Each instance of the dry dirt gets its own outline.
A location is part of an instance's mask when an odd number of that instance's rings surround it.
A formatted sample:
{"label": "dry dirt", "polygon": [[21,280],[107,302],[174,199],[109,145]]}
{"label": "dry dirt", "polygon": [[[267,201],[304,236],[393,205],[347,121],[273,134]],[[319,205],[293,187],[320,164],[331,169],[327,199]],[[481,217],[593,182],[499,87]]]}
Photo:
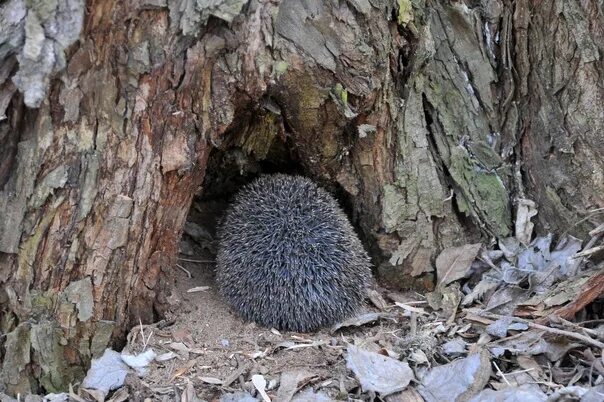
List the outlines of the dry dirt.
{"label": "dry dirt", "polygon": [[[234,313],[217,291],[214,279],[213,230],[225,204],[206,204],[191,211],[190,222],[205,222],[206,227],[192,225],[185,229],[179,263],[174,269],[174,290],[169,298],[173,308],[164,321],[151,325],[132,328],[125,352],[136,354],[152,348],[158,355],[143,378],[131,376],[123,393],[131,400],[195,402],[200,400],[215,401],[235,392],[246,392],[250,399],[229,399],[228,402],[262,400],[257,380],[266,381],[267,400],[301,402],[335,400],[376,401],[376,392],[361,389],[358,368],[354,373],[346,367],[346,358],[351,356],[352,345],[409,364],[413,371],[411,382],[403,392],[377,398],[386,402],[423,400],[417,390],[450,392],[452,385],[466,382],[472,375],[455,368],[446,384],[438,384],[442,375],[430,375],[442,366],[469,364],[473,356],[483,355],[490,356],[480,371],[485,378],[472,380],[473,392],[530,392],[542,399],[571,393],[578,398],[594,386],[604,389],[604,367],[602,358],[604,325],[601,290],[604,286],[604,262],[596,266],[585,261],[575,264],[578,274],[558,280],[557,286],[550,285],[539,297],[557,298],[560,304],[545,308],[543,303],[522,308],[520,301],[530,302],[531,290],[497,281],[491,291],[480,290],[482,283],[501,271],[507,262],[499,255],[499,268],[490,260],[488,250],[472,263],[478,249],[472,245],[465,245],[448,251],[455,267],[464,273],[463,285],[456,281],[429,294],[402,294],[375,287],[369,291],[365,314],[337,330],[327,329],[309,334],[282,332],[245,322]],[[519,253],[541,258],[544,267],[551,263],[544,256],[555,255],[546,247],[519,248]],[[571,242],[566,242],[568,247],[556,246],[556,253],[568,252],[563,264],[572,264],[581,253]],[[553,313],[562,314],[571,308],[574,322],[558,319],[546,319]],[[469,248],[474,252],[460,265],[458,255],[469,254]],[[523,312],[525,318],[512,316],[514,309]],[[586,282],[586,286],[576,289],[573,284]],[[582,248],[588,249],[595,244],[593,239]],[[506,301],[489,307],[504,296]],[[546,237],[534,240],[541,245]],[[391,376],[382,373],[382,381]],[[540,272],[532,272],[537,279]],[[301,394],[310,391],[318,394]]]}
{"label": "dry dirt", "polygon": [[[191,278],[183,269],[175,268],[175,291],[170,300],[175,307],[165,323],[141,328],[134,328],[131,334],[131,352],[138,353],[145,347],[152,348],[158,355],[171,352],[177,355],[173,358],[161,363],[154,362],[138,388],[143,396],[156,400],[181,400],[179,394],[190,382],[200,398],[210,401],[217,400],[225,393],[244,390],[254,392],[249,380],[253,374],[262,374],[268,383],[268,393],[275,395],[279,379],[282,373],[302,370],[308,373],[304,386],[323,390],[335,398],[340,392],[347,394],[350,388],[355,386],[352,373],[347,370],[344,355],[346,342],[357,337],[372,341],[386,333],[394,339],[397,333],[404,333],[404,328],[392,321],[386,320],[368,327],[358,327],[354,330],[343,329],[332,335],[328,329],[312,334],[281,332],[244,321],[233,312],[217,291],[214,280],[213,263],[199,263],[180,260],[180,266],[191,273]],[[208,260],[207,252],[204,257],[188,257],[188,259]],[[207,290],[189,291],[201,287]],[[367,311],[371,311],[372,307],[366,306]],[[149,342],[142,340],[150,336]]]}

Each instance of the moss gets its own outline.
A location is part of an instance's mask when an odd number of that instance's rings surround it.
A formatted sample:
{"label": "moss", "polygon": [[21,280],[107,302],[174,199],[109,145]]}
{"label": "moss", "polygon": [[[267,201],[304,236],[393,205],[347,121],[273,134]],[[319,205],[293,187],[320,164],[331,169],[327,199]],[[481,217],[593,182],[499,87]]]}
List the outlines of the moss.
{"label": "moss", "polygon": [[115,327],[115,322],[102,320],[95,323],[95,329],[93,333],[93,337],[90,343],[90,351],[93,358],[97,358],[102,355],[109,344],[111,337],[113,331]]}
{"label": "moss", "polygon": [[506,189],[497,174],[489,172],[475,165],[464,150],[459,147],[453,147],[451,151],[451,163],[449,170],[452,177],[455,181],[467,203],[468,210],[467,215],[477,217],[491,234],[504,237],[510,233],[511,215],[508,206],[508,197]]}
{"label": "moss", "polygon": [[348,103],[348,94],[347,89],[343,87],[340,83],[338,83],[334,86],[333,91],[334,93],[341,102],[346,106]]}
{"label": "moss", "polygon": [[388,184],[382,188],[382,222],[387,233],[391,233],[397,229],[399,223],[403,221],[407,215],[406,208],[406,201],[404,196],[398,187],[394,185]]}
{"label": "moss", "polygon": [[413,15],[413,9],[411,0],[398,0],[398,13],[397,20],[398,24],[404,27],[413,20],[414,16]]}
{"label": "moss", "polygon": [[22,323],[11,332],[7,334],[4,344],[5,354],[3,357],[2,370],[2,381],[6,384],[8,392],[14,394],[20,393],[26,395],[32,392],[29,376],[23,373],[27,365],[31,362],[30,347],[30,330],[28,324]]}
{"label": "moss", "polygon": [[32,234],[28,239],[22,242],[19,252],[17,276],[18,280],[24,285],[29,285],[33,277],[33,266],[39,246],[48,228],[54,217],[56,211],[56,207],[63,201],[63,196],[54,203],[54,208],[51,207],[50,210],[45,213]]}
{"label": "moss", "polygon": [[273,65],[272,75],[276,78],[280,78],[283,74],[287,72],[288,68],[289,67],[287,62],[283,61],[276,61]]}
{"label": "moss", "polygon": [[330,160],[336,157],[340,148],[340,147],[336,139],[333,136],[325,135],[320,137],[321,142],[322,146],[321,153],[325,160]]}
{"label": "moss", "polygon": [[278,132],[278,123],[275,115],[271,113],[267,113],[259,117],[251,128],[243,142],[242,147],[247,154],[252,154],[259,160],[265,159]]}
{"label": "moss", "polygon": [[32,313],[32,317],[36,319],[46,316],[50,316],[54,311],[56,303],[56,295],[49,292],[44,292],[32,291],[31,299]]}
{"label": "moss", "polygon": [[32,325],[31,330],[31,344],[32,348],[35,352],[35,358],[38,362],[42,370],[39,380],[43,387],[49,392],[59,392],[64,391],[69,388],[69,385],[82,378],[84,374],[82,368],[76,369],[71,369],[69,362],[66,361],[64,347],[61,343],[62,335],[63,331],[50,322],[43,322],[43,323]]}

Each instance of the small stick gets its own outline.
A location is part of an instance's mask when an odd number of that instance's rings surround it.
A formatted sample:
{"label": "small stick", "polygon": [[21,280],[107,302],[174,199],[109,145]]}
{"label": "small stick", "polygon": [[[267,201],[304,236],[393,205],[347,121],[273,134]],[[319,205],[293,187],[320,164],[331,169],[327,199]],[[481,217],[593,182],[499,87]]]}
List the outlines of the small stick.
{"label": "small stick", "polygon": [[534,368],[530,368],[522,370],[521,370],[508,373],[506,374],[511,376],[515,375],[529,372],[534,370]]}
{"label": "small stick", "polygon": [[588,256],[597,252],[601,250],[604,250],[604,246],[595,246],[597,247],[590,248],[580,252],[579,252],[574,255],[570,257],[574,259],[578,258]]}
{"label": "small stick", "polygon": [[180,261],[190,262],[197,263],[215,263],[215,261],[213,260],[201,260],[184,258],[178,257],[177,259]]}
{"label": "small stick", "polygon": [[507,379],[498,366],[494,360],[493,363],[493,364],[495,367],[499,376],[505,381],[508,386],[511,386],[510,382]]}
{"label": "small stick", "polygon": [[179,264],[177,264],[175,265],[188,275],[189,278],[192,278],[192,274],[185,268]]}
{"label": "small stick", "polygon": [[556,316],[552,316],[551,318],[550,316],[550,321],[554,323],[558,323],[557,320],[560,320],[559,324],[576,329],[592,336],[598,337],[599,333],[596,331],[589,328],[582,327],[582,326],[575,323],[569,321],[561,317]]}
{"label": "small stick", "polygon": [[604,222],[597,227],[591,231],[589,233],[590,236],[596,236],[596,235],[604,232]]}
{"label": "small stick", "polygon": [[477,314],[489,318],[499,319],[504,318],[510,318],[514,321],[526,324],[530,327],[552,333],[565,336],[579,340],[585,343],[600,349],[604,349],[604,343],[603,343],[585,335],[579,334],[572,332],[550,327],[543,325],[534,323],[528,320],[516,317],[510,316],[505,316],[497,314],[481,311],[483,312],[477,312]]}

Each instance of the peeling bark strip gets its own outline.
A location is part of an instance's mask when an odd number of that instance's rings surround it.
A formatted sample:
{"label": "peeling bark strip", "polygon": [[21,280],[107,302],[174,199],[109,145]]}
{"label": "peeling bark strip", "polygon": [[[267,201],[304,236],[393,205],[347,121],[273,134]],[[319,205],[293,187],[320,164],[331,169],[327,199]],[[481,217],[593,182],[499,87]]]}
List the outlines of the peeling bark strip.
{"label": "peeling bark strip", "polygon": [[55,2],[8,0],[0,5],[0,305],[2,380],[9,393],[26,393],[41,386],[48,391],[63,389],[80,378],[90,359],[137,321],[151,322],[165,308],[167,282],[192,197],[202,185],[210,149],[237,147],[256,160],[270,159],[272,145],[284,142],[309,176],[340,186],[347,194],[358,224],[373,251],[381,280],[394,286],[432,287],[433,262],[440,249],[509,234],[515,197],[536,199],[540,227],[586,231],[592,226],[589,219],[573,227],[590,209],[604,206],[604,110],[602,78],[603,14],[595,2],[464,1],[282,0],[163,1],[61,0]]}

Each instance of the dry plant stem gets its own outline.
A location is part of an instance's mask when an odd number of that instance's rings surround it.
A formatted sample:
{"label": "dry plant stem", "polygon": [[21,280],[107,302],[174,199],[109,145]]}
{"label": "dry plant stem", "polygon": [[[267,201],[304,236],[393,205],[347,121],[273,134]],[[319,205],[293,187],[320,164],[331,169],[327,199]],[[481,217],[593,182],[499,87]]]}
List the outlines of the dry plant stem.
{"label": "dry plant stem", "polygon": [[499,376],[503,379],[508,386],[512,386],[511,385],[505,376],[496,363],[496,362],[493,361],[493,364],[495,367]]}
{"label": "dry plant stem", "polygon": [[508,373],[507,374],[508,376],[512,376],[520,374],[527,373],[534,370],[534,368],[530,368],[528,369],[520,370]]}
{"label": "dry plant stem", "polygon": [[505,316],[497,314],[485,312],[478,312],[479,315],[494,319],[511,318],[513,321],[523,323],[527,325],[532,328],[539,329],[544,331],[561,335],[576,339],[590,345],[598,348],[604,351],[604,343],[600,342],[589,337],[584,335],[572,332],[559,329],[553,328],[543,325],[534,323],[528,320],[516,317]]}
{"label": "dry plant stem", "polygon": [[501,273],[501,272],[500,268],[495,265],[490,259],[486,258],[478,257],[478,261],[479,259],[482,263],[483,262],[489,266],[489,267],[497,272]]}
{"label": "dry plant stem", "polygon": [[[587,216],[580,220],[575,223],[572,227],[575,227],[584,222],[588,220],[595,215],[596,215],[601,212],[604,212],[604,208],[598,208],[591,211],[589,211]],[[593,236],[592,232],[596,231],[604,225],[604,224],[599,226],[595,229],[589,232],[590,235]],[[563,237],[564,236],[568,233],[568,230],[563,233]]]}
{"label": "dry plant stem", "polygon": [[213,260],[204,260],[194,259],[184,258],[178,257],[178,260],[181,261],[196,263],[215,263],[215,261]]}
{"label": "dry plant stem", "polygon": [[190,271],[185,268],[181,265],[180,264],[176,264],[177,267],[187,274],[188,278],[192,278],[192,275]]}
{"label": "dry plant stem", "polygon": [[572,258],[578,258],[588,256],[602,250],[604,250],[604,246],[595,246],[597,247],[590,248],[580,252],[574,255]]}
{"label": "dry plant stem", "polygon": [[577,324],[581,326],[589,324],[595,324],[604,323],[604,319],[593,319],[595,320],[590,320],[582,321],[578,323]]}
{"label": "dry plant stem", "polygon": [[589,233],[590,236],[596,236],[596,235],[604,232],[604,222],[597,227],[591,231]]}
{"label": "dry plant stem", "polygon": [[583,327],[579,325],[569,321],[563,318],[555,316],[551,318],[552,322],[556,323],[556,321],[554,321],[554,317],[559,320],[561,325],[564,325],[568,327],[573,328],[594,337],[598,338],[600,334],[596,331],[588,328]]}

